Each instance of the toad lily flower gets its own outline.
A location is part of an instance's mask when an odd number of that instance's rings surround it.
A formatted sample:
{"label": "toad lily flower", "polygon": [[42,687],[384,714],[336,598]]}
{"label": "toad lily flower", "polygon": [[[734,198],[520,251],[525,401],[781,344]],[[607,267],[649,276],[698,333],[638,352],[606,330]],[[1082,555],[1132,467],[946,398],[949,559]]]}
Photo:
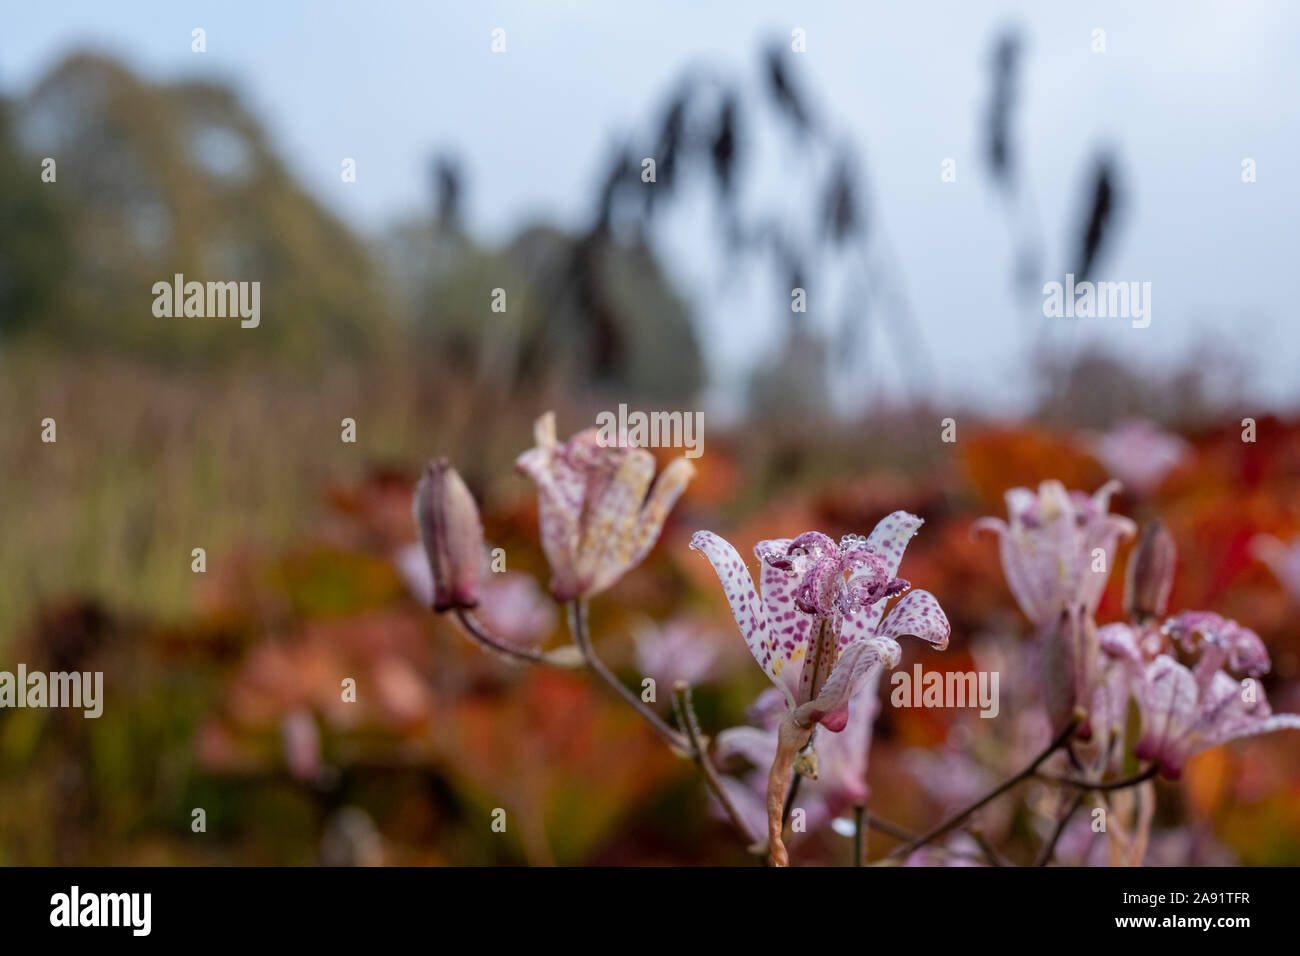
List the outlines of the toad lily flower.
{"label": "toad lily flower", "polygon": [[691,548],[702,552],[710,561],[721,582],[736,621],[755,659],[785,698],[786,710],[778,729],[778,748],[769,776],[767,797],[769,839],[774,865],[784,865],[788,862],[781,836],[785,793],[796,754],[806,745],[817,723],[836,733],[847,725],[849,702],[876,669],[896,666],[901,652],[896,639],[904,635],[920,637],[941,649],[947,646],[950,626],[936,599],[926,591],[911,591],[885,616],[886,601],[911,586],[895,576],[907,543],[922,523],[916,516],[900,511],[883,519],[868,538],[850,534],[837,543],[822,533],[808,532],[794,539],[763,540],[754,548],[761,565],[761,597],[747,568],[733,546],[712,532],[700,531],[692,537]]}
{"label": "toad lily flower", "polygon": [[1214,671],[1205,683],[1198,682],[1192,671],[1167,655],[1161,655],[1144,670],[1139,688],[1139,703],[1142,714],[1142,733],[1135,751],[1137,758],[1157,762],[1163,775],[1170,779],[1178,778],[1187,759],[1194,754],[1238,738],[1289,728],[1300,730],[1300,715],[1290,714],[1273,715],[1261,689],[1256,683],[1235,680],[1222,670]]}
{"label": "toad lily flower", "polygon": [[694,468],[686,458],[678,459],[662,471],[651,490],[656,460],[646,449],[601,445],[596,428],[586,429],[562,444],[557,442],[554,413],[547,412],[534,425],[536,447],[518,456],[515,467],[534,481],[538,488],[541,541],[553,573],[549,590],[560,602],[590,596],[607,588],[643,559],[658,538],[668,512],[694,475]]}
{"label": "toad lily flower", "polygon": [[1006,581],[1023,612],[1040,630],[1055,626],[1072,603],[1079,603],[1087,617],[1093,617],[1104,591],[1119,539],[1133,536],[1137,528],[1130,519],[1108,513],[1109,499],[1119,487],[1118,482],[1109,482],[1091,496],[1067,489],[1058,481],[1043,481],[1037,494],[1026,488],[1013,488],[1006,493],[1008,522],[990,517],[977,520],[973,530],[994,530],[1000,537],[1000,557]]}
{"label": "toad lily flower", "polygon": [[1107,634],[1106,649],[1129,664],[1142,719],[1141,734],[1134,754],[1140,759],[1156,762],[1165,777],[1176,780],[1190,756],[1234,739],[1284,729],[1300,729],[1300,715],[1287,714],[1273,715],[1261,687],[1254,680],[1240,681],[1229,675],[1228,669],[1254,677],[1269,670],[1268,654],[1255,632],[1210,612],[1186,612],[1167,621],[1164,630],[1186,651],[1200,653],[1195,668],[1187,667],[1164,652],[1147,661],[1130,637],[1117,631]]}

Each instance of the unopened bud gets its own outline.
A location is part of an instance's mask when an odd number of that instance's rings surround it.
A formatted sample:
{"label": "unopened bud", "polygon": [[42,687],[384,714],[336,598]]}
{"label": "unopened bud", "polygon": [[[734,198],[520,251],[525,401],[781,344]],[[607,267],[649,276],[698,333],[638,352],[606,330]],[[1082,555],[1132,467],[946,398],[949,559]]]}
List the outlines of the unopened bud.
{"label": "unopened bud", "polygon": [[446,459],[439,459],[429,465],[416,490],[413,503],[413,512],[432,575],[434,586],[433,609],[440,612],[455,608],[472,608],[478,604],[476,593],[484,562],[484,538],[478,510],[473,497],[459,475]]}
{"label": "unopened bud", "polygon": [[1125,606],[1130,617],[1139,622],[1152,617],[1160,617],[1165,614],[1172,585],[1176,561],[1176,546],[1171,535],[1159,521],[1151,521],[1145,525],[1138,545],[1129,561],[1126,578]]}

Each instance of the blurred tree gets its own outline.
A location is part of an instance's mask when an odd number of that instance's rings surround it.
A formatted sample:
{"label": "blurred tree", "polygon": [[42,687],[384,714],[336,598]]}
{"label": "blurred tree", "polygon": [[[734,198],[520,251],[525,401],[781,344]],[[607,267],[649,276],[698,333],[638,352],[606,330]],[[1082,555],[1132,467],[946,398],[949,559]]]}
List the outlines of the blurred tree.
{"label": "blurred tree", "polygon": [[[703,364],[688,308],[672,288],[651,250],[638,240],[622,241],[598,227],[579,237],[542,224],[527,228],[502,250],[485,249],[461,229],[457,218],[443,215],[404,223],[392,229],[381,244],[404,315],[416,335],[457,367],[473,370],[481,381],[501,391],[562,381],[578,393],[614,394],[623,399],[682,401],[694,397],[703,385]],[[496,289],[504,292],[504,312],[492,309]],[[438,208],[445,207],[440,187]]]}
{"label": "blurred tree", "polygon": [[32,324],[38,316],[51,309],[59,293],[68,257],[68,231],[65,212],[58,201],[57,185],[41,181],[41,163],[21,156],[13,144],[9,103],[0,100],[0,181],[4,186],[0,193],[0,342]]}
{"label": "blurred tree", "polygon": [[[207,81],[159,85],[144,81],[110,58],[84,53],[68,57],[15,106],[14,133],[28,156],[57,158],[57,191],[70,210],[70,235],[63,307],[28,323],[32,334],[63,349],[119,349],[159,358],[211,358],[258,351],[302,360],[333,352],[367,352],[384,347],[390,326],[384,292],[364,246],[299,189],[271,150],[263,132],[230,89]],[[237,320],[214,318],[160,318],[153,316],[153,282],[171,281],[175,272],[197,281],[261,281],[261,324],[255,332],[240,330]]]}

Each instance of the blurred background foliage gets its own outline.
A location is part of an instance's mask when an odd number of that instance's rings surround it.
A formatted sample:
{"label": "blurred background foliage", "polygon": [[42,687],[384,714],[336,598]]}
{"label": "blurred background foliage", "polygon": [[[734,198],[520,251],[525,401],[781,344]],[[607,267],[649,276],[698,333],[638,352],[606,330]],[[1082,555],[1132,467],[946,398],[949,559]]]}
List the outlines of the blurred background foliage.
{"label": "blurred background foliage", "polygon": [[[938,595],[954,623],[953,647],[926,666],[966,670],[978,635],[1026,638],[988,543],[969,540],[972,518],[1001,511],[1004,489],[1053,477],[1090,491],[1108,476],[1089,452],[1089,431],[1140,414],[1184,434],[1196,455],[1148,500],[1124,499],[1122,509],[1168,522],[1182,554],[1173,608],[1213,608],[1259,630],[1277,662],[1268,689],[1278,709],[1300,709],[1294,603],[1247,550],[1254,533],[1300,533],[1300,428],[1262,419],[1257,444],[1242,444],[1232,362],[1195,355],[1157,375],[1097,354],[1046,353],[1028,372],[1041,381],[1039,404],[1022,423],[959,416],[959,442],[940,443],[941,411],[925,401],[925,350],[898,274],[867,242],[876,233],[856,163],[778,51],[765,50],[762,103],[795,142],[821,144],[821,181],[801,229],[737,200],[755,101],[717,77],[686,73],[657,110],[650,144],[614,143],[583,229],[534,222],[495,248],[475,239],[460,214],[470,174],[444,155],[431,158],[429,204],[371,239],[357,236],[299,188],[236,93],[212,82],[151,83],[103,54],[70,55],[24,97],[0,103],[0,663],[105,672],[106,707],[99,721],[56,710],[0,711],[0,863],[742,863],[749,859],[711,812],[693,773],[581,674],[517,669],[485,656],[410,596],[396,558],[414,539],[409,494],[427,456],[451,455],[482,503],[488,535],[517,569],[545,581],[530,486],[509,469],[540,411],[556,407],[565,433],[618,406],[695,409],[709,380],[693,307],[670,282],[650,241],[664,204],[681,200],[682,182],[703,183],[728,255],[757,263],[781,289],[800,286],[816,262],[844,262],[843,325],[830,338],[790,312],[785,346],[752,372],[745,407],[726,428],[711,423],[699,474],[647,563],[594,605],[593,626],[609,660],[631,685],[639,682],[629,634],[639,621],[691,613],[713,622],[727,674],[697,695],[709,731],[740,723],[763,679],[746,660],[705,566],[686,551],[690,531],[711,526],[741,544],[818,527],[833,535],[869,529],[882,514],[905,507],[929,522],[908,556],[908,578]],[[1267,738],[1197,758],[1182,790],[1162,789],[1160,822],[1185,837],[1170,858],[1183,863],[1211,840],[1220,858],[1252,863],[1300,863],[1300,768],[1293,740]],[[940,805],[915,783],[908,754],[952,740],[964,716],[884,708],[873,753],[873,810],[913,827],[935,818]],[[880,327],[916,397],[847,417],[828,413],[829,377],[861,346],[864,325]],[[150,286],[172,277],[261,280],[263,326],[247,332],[230,319],[155,319]],[[988,123],[990,181],[1013,197],[1019,171],[1011,132],[1016,36],[996,42]],[[1091,270],[1125,200],[1104,158],[1084,192],[1078,269]],[[800,848],[800,859],[840,861],[848,842],[824,831]],[[1041,280],[1029,238],[1009,271],[1033,291]],[[633,157],[658,156],[657,185],[648,191]],[[40,157],[58,156],[58,190],[39,181]],[[357,704],[340,703],[340,679],[357,680]],[[497,806],[512,820],[504,838],[488,826]],[[57,420],[57,444],[39,442],[44,417]],[[356,419],[357,443],[340,443],[341,419]],[[207,549],[207,573],[190,572],[193,547]],[[206,809],[207,833],[190,832],[192,808]],[[1032,835],[1010,820],[1007,838],[1032,847]],[[1117,573],[1101,617],[1119,613]],[[494,288],[507,289],[507,312],[489,311]]]}

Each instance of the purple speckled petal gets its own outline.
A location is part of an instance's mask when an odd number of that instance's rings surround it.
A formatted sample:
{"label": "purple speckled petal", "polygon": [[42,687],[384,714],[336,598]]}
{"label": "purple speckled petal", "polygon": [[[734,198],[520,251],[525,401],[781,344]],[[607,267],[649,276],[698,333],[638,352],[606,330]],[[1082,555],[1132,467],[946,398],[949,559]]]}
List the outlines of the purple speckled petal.
{"label": "purple speckled petal", "polygon": [[867,547],[883,559],[883,570],[889,578],[896,577],[906,548],[923,523],[923,519],[900,509],[888,515],[877,524],[867,539]]}
{"label": "purple speckled petal", "polygon": [[771,651],[771,667],[764,667],[777,684],[793,699],[797,689],[814,617],[797,607],[795,591],[799,582],[799,574],[770,565],[765,556],[785,553],[790,544],[789,538],[760,541],[755,547],[755,554],[760,559],[761,592]]}
{"label": "purple speckled petal", "polygon": [[[782,637],[768,619],[753,582],[750,572],[734,547],[724,539],[710,531],[702,530],[694,534],[690,543],[690,549],[700,551],[709,560],[719,578],[739,629],[755,659],[772,681],[786,693],[788,702],[793,703],[793,691],[780,676],[791,661],[784,648],[778,646]],[[801,647],[798,655],[801,662],[804,651]]]}
{"label": "purple speckled petal", "polygon": [[900,600],[885,619],[879,630],[881,636],[896,639],[903,636],[915,636],[930,643],[940,650],[947,648],[951,629],[949,622],[938,602],[930,592],[922,590],[912,590]]}

